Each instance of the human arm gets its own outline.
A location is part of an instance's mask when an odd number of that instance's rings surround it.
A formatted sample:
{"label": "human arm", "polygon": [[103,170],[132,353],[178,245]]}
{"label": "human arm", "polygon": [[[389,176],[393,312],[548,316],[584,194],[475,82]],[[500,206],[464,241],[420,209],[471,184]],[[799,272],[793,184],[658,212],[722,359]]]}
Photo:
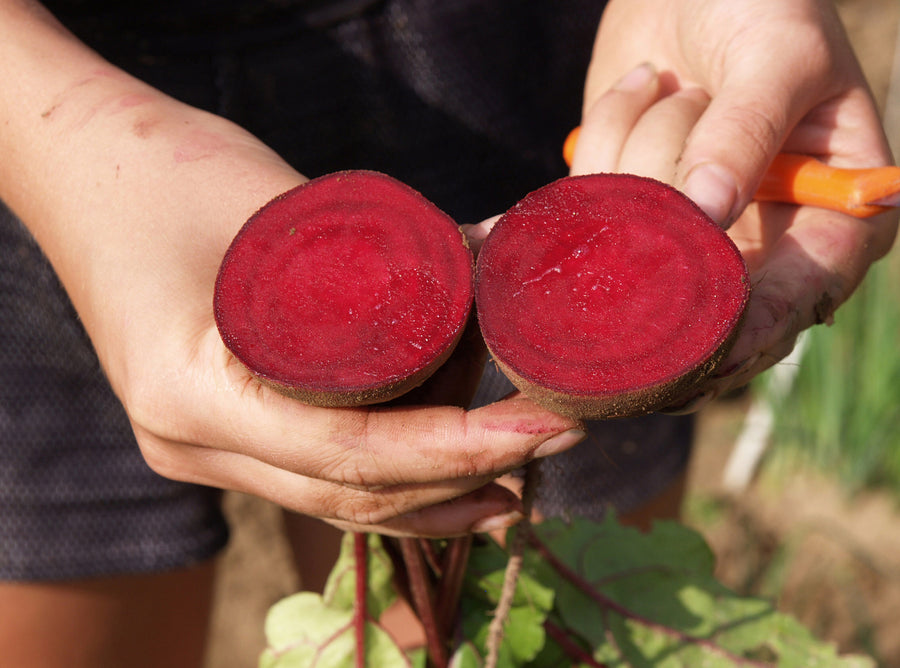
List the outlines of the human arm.
{"label": "human arm", "polygon": [[303,405],[261,386],[224,350],[212,317],[213,280],[226,248],[245,219],[270,198],[306,180],[253,136],[227,121],[169,98],[107,63],[64,30],[40,5],[24,0],[0,1],[0,53],[4,82],[0,92],[0,196],[27,225],[57,271],[93,343],[110,382],[125,406],[144,456],[152,467],[167,477],[257,494],[297,511],[326,519],[342,527],[393,533],[453,534],[469,531],[487,517],[511,524],[520,505],[516,498],[491,482],[496,476],[550,450],[537,449],[551,437],[575,426],[573,422],[542,410],[522,398],[505,401],[471,412],[449,406],[364,409],[323,409]]}
{"label": "human arm", "polygon": [[[721,0],[675,0],[667,2],[611,0],[601,24],[587,81],[581,135],[572,168],[576,172],[634,169],[634,163],[622,163],[622,154],[634,156],[633,143],[642,141],[650,151],[648,124],[639,122],[639,111],[677,90],[700,89],[710,97],[709,105],[690,129],[682,149],[672,156],[665,179],[682,189],[728,230],[749,263],[754,290],[742,332],[719,377],[700,390],[707,398],[744,383],[788,354],[799,332],[818,322],[829,322],[835,309],[849,297],[872,263],[889,251],[896,232],[896,216],[891,213],[863,220],[809,207],[749,203],[767,166],[778,151],[810,154],[836,166],[869,167],[892,162],[874,102],[832,3],[823,0],[726,2]],[[632,90],[611,90],[618,80],[644,61],[653,64],[648,77]]]}

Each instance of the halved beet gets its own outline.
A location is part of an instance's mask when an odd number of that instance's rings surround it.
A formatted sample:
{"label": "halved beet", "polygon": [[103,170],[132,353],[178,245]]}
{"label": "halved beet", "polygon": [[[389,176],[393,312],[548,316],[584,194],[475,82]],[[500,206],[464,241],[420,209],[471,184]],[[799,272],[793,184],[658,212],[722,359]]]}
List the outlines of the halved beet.
{"label": "halved beet", "polygon": [[256,212],[246,223],[229,247],[217,276],[214,303],[215,316],[224,345],[256,376],[283,392],[313,405],[348,406],[388,401],[421,383],[449,357],[465,326],[473,300],[473,259],[463,234],[455,222],[416,191],[384,174],[356,169],[323,176],[280,195]]}
{"label": "halved beet", "polygon": [[498,220],[479,253],[476,275],[476,302],[481,330],[492,357],[518,388],[549,409],[582,418],[607,418],[639,415],[664,407],[717,367],[733,341],[751,290],[743,257],[727,235],[690,200],[670,186],[648,178],[621,174],[597,174],[564,178],[531,193]]}

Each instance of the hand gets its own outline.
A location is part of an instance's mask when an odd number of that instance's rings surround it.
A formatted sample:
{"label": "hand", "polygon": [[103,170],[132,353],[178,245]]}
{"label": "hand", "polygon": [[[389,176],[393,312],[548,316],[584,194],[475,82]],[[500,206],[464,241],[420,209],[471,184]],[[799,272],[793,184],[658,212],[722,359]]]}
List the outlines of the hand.
{"label": "hand", "polygon": [[[741,385],[788,354],[799,332],[817,323],[830,322],[834,310],[849,297],[873,262],[888,252],[897,231],[897,216],[890,213],[864,220],[814,208],[750,203],[766,167],[779,150],[806,153],[838,166],[867,167],[890,164],[891,158],[873,100],[832,4],[824,0],[758,0],[736,3],[729,0],[679,0],[663,3],[646,0],[611,0],[601,24],[586,85],[581,137],[573,159],[573,172],[657,170],[653,175],[680,188],[728,230],[749,264],[754,289],[742,332],[719,375],[686,400],[689,410],[699,407],[700,401]],[[672,94],[691,96],[703,92],[710,100],[695,117],[681,116],[676,127],[657,121]]]}
{"label": "hand", "polygon": [[0,62],[12,62],[0,93],[4,130],[0,135],[0,195],[28,226],[55,268],[91,338],[109,380],[124,405],[145,458],[156,471],[170,478],[254,494],[349,530],[439,536],[504,528],[521,518],[521,501],[492,480],[532,459],[570,447],[582,436],[574,423],[517,396],[471,412],[450,405],[330,409],[307,406],[283,396],[257,382],[224,347],[214,322],[212,306],[215,275],[229,243],[248,216],[271,198],[305,179],[251,135],[230,123],[172,100],[102,61],[31,3],[4,3],[0,5]]}
{"label": "hand", "polygon": [[[284,189],[303,180],[242,132],[214,119],[206,119],[201,138],[217,148],[192,167],[172,165],[164,178],[137,167],[138,154],[120,153],[117,179],[97,187],[106,193],[77,214],[100,236],[86,290],[76,302],[110,379],[131,420],[140,447],[149,465],[166,477],[259,495],[293,510],[327,520],[343,529],[394,534],[445,536],[508,526],[521,518],[521,501],[492,480],[532,459],[572,445],[580,438],[574,422],[545,411],[523,398],[511,398],[471,412],[447,405],[330,409],[307,406],[272,391],[252,377],[223,346],[212,316],[214,272],[242,218],[263,202],[254,200],[260,188]],[[67,284],[84,284],[83,271],[69,263],[72,249],[47,242]],[[154,178],[171,203],[137,207],[131,198],[140,198],[139,180]],[[190,147],[198,135],[194,132],[178,142],[170,155],[179,155],[178,146]],[[101,210],[114,201],[111,212]]]}

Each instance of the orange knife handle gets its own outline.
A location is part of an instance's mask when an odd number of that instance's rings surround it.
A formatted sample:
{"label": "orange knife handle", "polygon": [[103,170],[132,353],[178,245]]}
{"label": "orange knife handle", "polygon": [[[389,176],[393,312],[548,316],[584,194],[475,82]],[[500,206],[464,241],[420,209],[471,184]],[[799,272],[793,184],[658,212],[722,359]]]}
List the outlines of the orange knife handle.
{"label": "orange knife handle", "polygon": [[[867,169],[846,169],[831,167],[810,156],[783,153],[776,156],[765,175],[754,198],[759,200],[811,206],[833,210],[862,218],[884,212],[892,207],[881,206],[871,203],[883,200],[896,200],[900,191],[900,167],[883,167]],[[570,167],[581,128],[577,127],[568,134],[563,147],[563,158]]]}
{"label": "orange knife handle", "polygon": [[563,157],[567,166],[571,167],[573,160],[575,148],[580,134],[580,127],[576,126],[568,135],[564,141],[563,150]]}
{"label": "orange knife handle", "polygon": [[807,205],[839,211],[857,217],[867,217],[886,211],[888,207],[874,205],[869,203],[887,197],[900,190],[900,167],[886,167],[867,169],[847,169],[828,166],[812,157],[794,154],[778,154],[765,174],[755,198],[761,201],[772,201]]}

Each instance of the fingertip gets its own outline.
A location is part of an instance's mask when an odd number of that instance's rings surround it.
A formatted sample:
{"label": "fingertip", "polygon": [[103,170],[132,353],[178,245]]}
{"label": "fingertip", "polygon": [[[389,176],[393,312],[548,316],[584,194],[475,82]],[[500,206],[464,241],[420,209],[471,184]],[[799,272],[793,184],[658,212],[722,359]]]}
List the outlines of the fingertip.
{"label": "fingertip", "polygon": [[518,496],[508,489],[493,481],[467,494],[443,503],[406,514],[389,523],[391,529],[401,534],[434,537],[449,537],[500,530],[513,526],[524,518],[522,503]]}
{"label": "fingertip", "polygon": [[692,129],[681,154],[675,183],[714,220],[726,230],[736,220],[753,197],[767,167],[783,144],[786,134],[793,124],[796,102],[785,98],[784,93],[795,86],[792,82],[771,81],[765,86],[760,86],[754,71],[748,77],[741,73],[731,75],[715,89],[709,90],[711,101]]}
{"label": "fingertip", "polygon": [[463,224],[459,226],[473,252],[477,253],[487,238],[491,230],[502,215],[498,214],[479,223],[473,224]]}
{"label": "fingertip", "polygon": [[638,92],[648,87],[656,81],[658,74],[655,66],[649,62],[643,62],[620,78],[612,87],[615,90],[626,92]]}
{"label": "fingertip", "polygon": [[647,61],[636,66],[625,74],[608,89],[596,97],[586,94],[581,127],[577,139],[568,149],[570,173],[575,174],[598,173],[615,171],[621,149],[634,125],[644,112],[658,99],[660,92],[659,75],[655,66]]}
{"label": "fingertip", "polygon": [[582,429],[569,429],[546,440],[537,447],[532,455],[537,458],[542,458],[558,454],[567,450],[573,447],[585,439],[588,434]]}
{"label": "fingertip", "polygon": [[513,511],[505,514],[491,516],[481,519],[472,526],[470,530],[473,533],[488,533],[498,531],[504,531],[521,522],[524,518],[524,514],[519,511]]}
{"label": "fingertip", "polygon": [[475,426],[486,432],[499,435],[506,434],[519,435],[529,438],[549,437],[580,426],[579,420],[548,410],[540,406],[519,391],[515,391],[502,399],[475,409],[468,413],[469,427]]}
{"label": "fingertip", "polygon": [[695,202],[707,215],[724,228],[729,227],[736,217],[735,211],[738,198],[738,191],[737,180],[728,168],[712,162],[703,162],[692,168],[685,178],[682,190],[686,196]]}

